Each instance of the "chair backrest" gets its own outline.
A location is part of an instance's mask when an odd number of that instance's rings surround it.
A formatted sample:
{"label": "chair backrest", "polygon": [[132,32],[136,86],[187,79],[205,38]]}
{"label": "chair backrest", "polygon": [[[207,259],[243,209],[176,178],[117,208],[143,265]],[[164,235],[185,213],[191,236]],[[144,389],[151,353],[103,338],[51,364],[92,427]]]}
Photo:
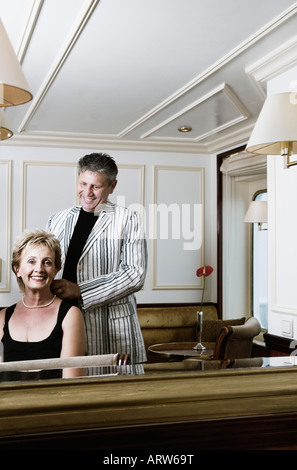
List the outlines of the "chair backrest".
{"label": "chair backrest", "polygon": [[261,326],[257,319],[253,317],[247,319],[244,325],[230,326],[223,327],[217,339],[213,359],[219,360],[249,358],[251,355],[252,345],[254,337],[258,335],[261,330]]}

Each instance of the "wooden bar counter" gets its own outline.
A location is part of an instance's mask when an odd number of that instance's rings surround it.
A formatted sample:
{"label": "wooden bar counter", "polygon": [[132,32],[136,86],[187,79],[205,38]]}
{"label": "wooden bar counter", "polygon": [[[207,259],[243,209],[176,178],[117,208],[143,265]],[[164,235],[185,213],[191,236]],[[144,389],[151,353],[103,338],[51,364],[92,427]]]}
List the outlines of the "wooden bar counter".
{"label": "wooden bar counter", "polygon": [[116,451],[133,449],[146,450],[178,449],[183,450],[212,449],[250,449],[297,448],[297,366],[275,367],[209,371],[189,370],[130,376],[126,375],[72,379],[64,379],[22,383],[1,383],[0,388],[0,449],[90,449],[97,450],[108,449]]}

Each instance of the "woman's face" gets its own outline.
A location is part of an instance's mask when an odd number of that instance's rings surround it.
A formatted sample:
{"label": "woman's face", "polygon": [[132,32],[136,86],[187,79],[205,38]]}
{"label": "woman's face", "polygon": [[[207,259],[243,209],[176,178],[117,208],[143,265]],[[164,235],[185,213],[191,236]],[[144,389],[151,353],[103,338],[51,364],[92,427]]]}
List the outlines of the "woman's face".
{"label": "woman's face", "polygon": [[21,254],[20,264],[19,267],[15,267],[15,271],[18,277],[21,277],[25,287],[25,289],[38,290],[46,288],[49,288],[57,272],[55,265],[55,253],[46,246],[41,244],[33,247],[24,248]]}

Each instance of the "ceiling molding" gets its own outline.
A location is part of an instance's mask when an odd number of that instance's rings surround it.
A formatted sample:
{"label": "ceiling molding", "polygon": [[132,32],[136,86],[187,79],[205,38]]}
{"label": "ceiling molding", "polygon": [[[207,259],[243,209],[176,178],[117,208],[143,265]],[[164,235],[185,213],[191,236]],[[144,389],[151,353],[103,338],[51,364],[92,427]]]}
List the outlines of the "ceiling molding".
{"label": "ceiling molding", "polygon": [[[218,126],[212,128],[212,130],[198,135],[187,140],[196,141],[196,142],[212,135],[219,131],[227,128],[245,119],[249,116],[249,112],[227,84],[223,83],[200,98],[178,112],[170,116],[170,117],[153,128],[144,133],[140,138],[143,139],[150,137],[157,131],[163,128],[170,123],[185,115],[189,112],[199,108],[202,104],[206,104],[211,98],[217,98],[217,95],[222,94],[228,100],[230,107],[234,107],[239,113],[237,117]],[[182,138],[175,138],[174,141],[182,141]]]}
{"label": "ceiling molding", "polygon": [[267,168],[267,155],[258,155],[252,154],[244,151],[232,156],[231,156],[223,160],[220,169],[221,172],[229,176],[242,176],[260,174],[266,174]]}
{"label": "ceiling molding", "polygon": [[25,29],[23,33],[18,47],[16,52],[19,62],[22,64],[33,33],[43,4],[44,0],[33,0],[29,15],[28,16]]}
{"label": "ceiling molding", "polygon": [[226,149],[247,144],[251,133],[254,127],[255,123],[249,124],[243,128],[238,129],[230,132],[226,135],[220,136],[210,142],[207,146],[209,153],[216,153],[224,151]]}
{"label": "ceiling molding", "polygon": [[41,133],[38,132],[34,133],[32,132],[27,134],[23,133],[19,135],[15,135],[10,139],[3,141],[0,146],[15,146],[50,147],[73,148],[100,149],[125,150],[156,151],[180,153],[209,154],[209,152],[206,145],[189,142],[181,142],[183,143],[169,141],[156,142],[148,140],[144,141],[136,140],[116,140],[105,138],[101,138],[96,135],[88,134],[56,133],[47,132]]}
{"label": "ceiling molding", "polygon": [[[155,1],[148,7],[129,0],[124,4],[118,0],[116,10],[111,2],[96,0],[76,0],[69,2],[34,0],[1,2],[1,12],[16,48],[17,53],[31,84],[34,97],[30,103],[6,112],[15,136],[4,145],[103,148],[212,154],[247,142],[266,96],[266,80],[297,63],[297,39],[296,26],[297,4],[296,0],[264,0],[260,3],[254,0],[235,11],[216,0],[216,16],[207,4],[202,9],[192,0],[189,9],[180,16],[179,0],[163,0],[161,9]],[[192,132],[182,134],[177,130],[181,125],[190,125]],[[159,26],[152,38],[150,25],[156,20]],[[207,22],[211,22],[214,34],[207,36]],[[179,42],[179,37],[187,38],[186,44]],[[18,5],[19,14],[16,23],[15,10]],[[196,18],[199,12],[204,14],[198,19],[198,28]],[[166,22],[170,11],[172,21]],[[57,17],[57,4],[61,9]],[[47,40],[52,34],[52,41]]]}
{"label": "ceiling molding", "polygon": [[165,108],[177,100],[197,86],[237,57],[239,55],[277,28],[297,13],[297,2],[286,10],[276,18],[240,44],[226,55],[221,58],[191,81],[177,91],[151,110],[118,134],[118,137],[123,137],[125,136],[151,118]]}
{"label": "ceiling molding", "polygon": [[266,97],[266,82],[276,76],[295,66],[297,62],[297,35],[296,35],[269,53],[250,66],[246,67],[245,71],[250,77],[263,99],[264,101]]}
{"label": "ceiling molding", "polygon": [[60,70],[75,44],[93,12],[100,0],[85,0],[82,8],[70,32],[53,63],[40,88],[33,99],[30,106],[17,131],[20,133],[24,131],[28,123],[34,115],[43,99]]}

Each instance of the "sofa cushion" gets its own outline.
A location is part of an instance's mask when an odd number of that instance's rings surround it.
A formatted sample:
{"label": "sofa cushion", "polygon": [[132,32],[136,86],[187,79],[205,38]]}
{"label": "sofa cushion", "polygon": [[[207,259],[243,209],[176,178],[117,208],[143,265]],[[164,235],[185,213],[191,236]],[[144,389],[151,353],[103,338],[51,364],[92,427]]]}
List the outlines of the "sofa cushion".
{"label": "sofa cushion", "polygon": [[[140,325],[142,329],[153,328],[173,328],[196,327],[197,317],[197,311],[200,309],[196,306],[184,306],[180,307],[176,306],[177,307],[145,307],[137,308],[137,312]],[[203,307],[204,319],[215,320],[217,319],[217,311],[215,306],[207,305]]]}

